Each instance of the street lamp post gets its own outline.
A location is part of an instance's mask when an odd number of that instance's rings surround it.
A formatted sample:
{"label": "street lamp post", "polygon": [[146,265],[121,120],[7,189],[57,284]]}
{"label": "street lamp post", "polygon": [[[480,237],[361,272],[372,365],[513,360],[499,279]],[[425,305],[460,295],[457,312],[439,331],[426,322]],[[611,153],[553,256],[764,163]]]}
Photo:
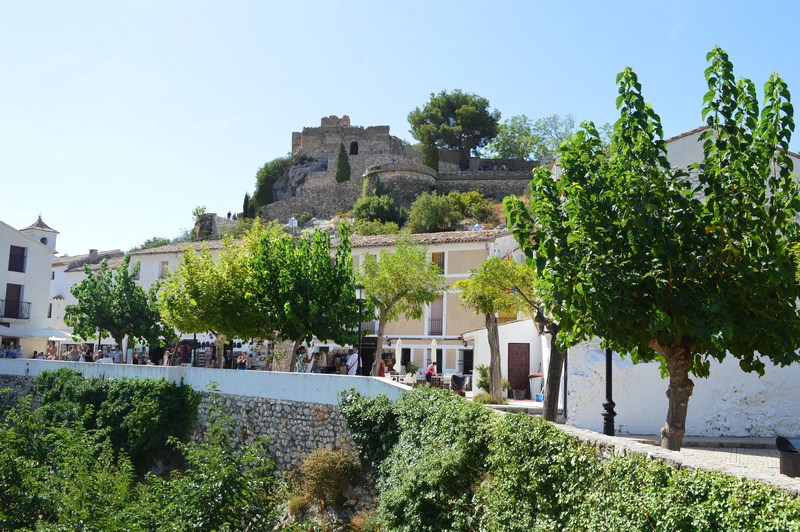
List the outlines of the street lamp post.
{"label": "street lamp post", "polygon": [[614,410],[615,404],[612,398],[612,352],[611,348],[606,348],[606,400],[603,404],[604,409],[602,415],[604,419],[603,428],[604,435],[615,436],[614,419],[616,415]]}
{"label": "street lamp post", "polygon": [[363,307],[365,299],[365,287],[360,284],[356,284],[355,287],[356,300],[359,306],[358,325],[358,367],[357,374],[360,374],[362,369],[362,325]]}

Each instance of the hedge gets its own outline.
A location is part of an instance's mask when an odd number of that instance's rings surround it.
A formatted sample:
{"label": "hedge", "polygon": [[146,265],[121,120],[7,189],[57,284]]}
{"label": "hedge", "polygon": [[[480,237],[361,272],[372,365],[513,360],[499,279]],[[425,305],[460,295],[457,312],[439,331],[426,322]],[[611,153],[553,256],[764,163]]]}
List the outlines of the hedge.
{"label": "hedge", "polygon": [[602,459],[598,450],[541,419],[522,414],[497,414],[444,390],[416,388],[392,405],[388,400],[361,397],[352,390],[341,395],[342,410],[353,438],[372,466],[379,499],[377,518],[388,530],[481,530],[504,531],[554,530],[800,530],[800,500],[779,489],[747,479],[736,478],[710,471],[681,469],[638,455]]}

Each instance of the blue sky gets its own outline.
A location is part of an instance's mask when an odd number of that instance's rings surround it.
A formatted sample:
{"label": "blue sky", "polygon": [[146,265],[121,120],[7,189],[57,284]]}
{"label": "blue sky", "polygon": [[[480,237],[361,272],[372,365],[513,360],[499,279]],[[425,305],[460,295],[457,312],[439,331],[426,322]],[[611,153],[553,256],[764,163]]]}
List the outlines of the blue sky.
{"label": "blue sky", "polygon": [[800,65],[795,28],[800,10],[794,2],[682,1],[669,2],[409,1],[404,2],[330,1],[252,2],[236,1],[26,2],[0,0],[0,220],[19,228],[32,223],[40,213],[47,224],[59,231],[58,252],[84,254],[90,248],[126,250],[153,236],[173,237],[191,225],[191,210],[200,204],[217,213],[240,210],[244,193],[253,191],[256,171],[265,162],[290,151],[291,132],[318,125],[321,116],[348,114],[354,125],[390,125],[392,134],[410,140],[407,113],[426,102],[432,92],[459,89],[486,97],[506,118],[523,113],[533,118],[559,113],[603,123],[615,121],[616,74],[627,65],[637,71],[646,98],[661,116],[666,137],[700,126],[706,53],[717,43],[729,52],[737,75],[751,78],[760,88],[771,72],[778,71],[800,99]]}

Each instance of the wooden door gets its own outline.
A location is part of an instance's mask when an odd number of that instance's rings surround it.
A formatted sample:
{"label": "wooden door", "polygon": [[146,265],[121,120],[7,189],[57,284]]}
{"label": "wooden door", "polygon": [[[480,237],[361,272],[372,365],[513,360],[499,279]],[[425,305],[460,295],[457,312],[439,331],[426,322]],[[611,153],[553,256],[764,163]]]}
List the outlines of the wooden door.
{"label": "wooden door", "polygon": [[508,372],[508,379],[511,385],[512,390],[527,390],[528,386],[529,367],[530,357],[530,345],[526,343],[508,343],[508,358],[507,362]]}

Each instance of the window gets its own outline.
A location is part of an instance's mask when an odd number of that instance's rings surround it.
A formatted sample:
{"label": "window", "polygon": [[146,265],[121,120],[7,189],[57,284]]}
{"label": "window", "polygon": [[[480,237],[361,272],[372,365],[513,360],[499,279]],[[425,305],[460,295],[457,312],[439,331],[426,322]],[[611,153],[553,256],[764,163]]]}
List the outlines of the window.
{"label": "window", "polygon": [[443,306],[444,300],[442,296],[431,302],[428,329],[428,335],[438,336],[443,334]]}
{"label": "window", "polygon": [[462,353],[461,367],[460,370],[463,374],[468,374],[472,372],[474,368],[474,353],[472,349],[464,349]]}
{"label": "window", "polygon": [[442,273],[444,273],[445,257],[445,252],[432,252],[432,262],[438,266]]}
{"label": "window", "polygon": [[359,147],[358,146],[358,142],[354,141],[352,143],[351,141],[349,155],[358,155],[358,151]]}
{"label": "window", "polygon": [[24,302],[23,297],[24,287],[20,285],[8,283],[6,286],[5,300],[2,301],[3,310],[2,314],[4,318],[25,319],[29,319],[30,307],[30,303]]}
{"label": "window", "polygon": [[46,237],[42,237],[40,240],[41,243],[47,246],[48,242]]}
{"label": "window", "polygon": [[26,248],[12,245],[10,249],[8,271],[11,271],[24,273],[26,264]]}
{"label": "window", "polygon": [[50,303],[48,309],[47,317],[48,319],[52,318],[52,303]]}
{"label": "window", "polygon": [[159,275],[159,279],[165,279],[169,270],[168,267],[168,261],[162,261],[160,262]]}
{"label": "window", "polygon": [[411,348],[402,348],[401,353],[401,365],[405,367],[407,365],[411,362]]}
{"label": "window", "polygon": [[53,270],[51,273],[51,280],[54,280],[55,278],[55,273]]}

